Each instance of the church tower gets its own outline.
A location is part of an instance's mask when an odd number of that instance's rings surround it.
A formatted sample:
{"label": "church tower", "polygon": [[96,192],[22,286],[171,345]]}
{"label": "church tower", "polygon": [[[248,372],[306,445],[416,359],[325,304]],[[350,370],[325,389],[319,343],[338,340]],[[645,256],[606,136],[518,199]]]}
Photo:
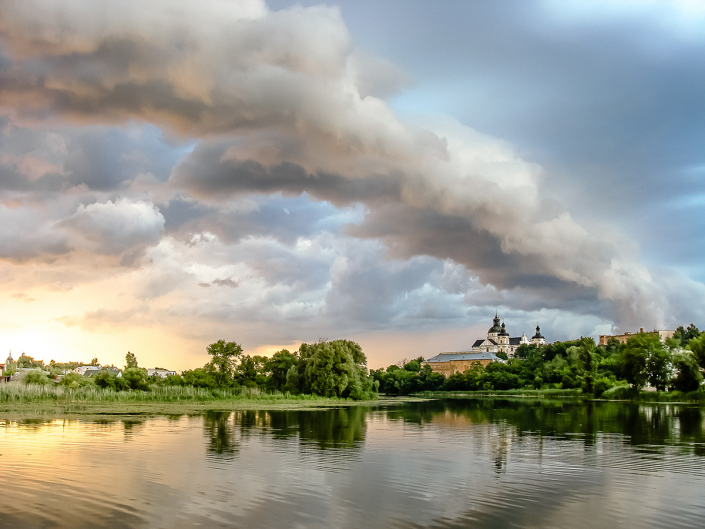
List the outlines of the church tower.
{"label": "church tower", "polygon": [[493,320],[493,326],[488,330],[487,339],[492,340],[497,343],[499,343],[498,337],[502,331],[502,327],[500,325],[500,319],[496,312],[495,316]]}
{"label": "church tower", "polygon": [[546,344],[544,336],[541,335],[540,328],[537,322],[536,332],[534,336],[533,336],[531,340],[531,344],[540,345]]}

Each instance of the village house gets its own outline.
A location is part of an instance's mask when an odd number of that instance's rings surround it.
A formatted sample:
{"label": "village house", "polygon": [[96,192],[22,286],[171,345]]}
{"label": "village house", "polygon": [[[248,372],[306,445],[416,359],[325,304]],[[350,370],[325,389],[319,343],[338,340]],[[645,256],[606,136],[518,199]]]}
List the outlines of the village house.
{"label": "village house", "polygon": [[175,371],[162,368],[155,368],[153,369],[147,369],[147,373],[148,377],[155,376],[155,375],[162,378],[166,378],[168,376],[172,375],[176,375]]}

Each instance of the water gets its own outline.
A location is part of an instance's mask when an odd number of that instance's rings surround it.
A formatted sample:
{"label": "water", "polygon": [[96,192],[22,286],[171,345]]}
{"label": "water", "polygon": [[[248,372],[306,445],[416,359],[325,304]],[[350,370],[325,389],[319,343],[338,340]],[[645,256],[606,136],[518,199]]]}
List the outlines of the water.
{"label": "water", "polygon": [[381,408],[351,408],[320,411],[210,413],[206,415],[106,421],[43,420],[0,422],[0,527],[81,527],[406,528],[517,527],[522,528],[705,527],[705,415],[699,407],[672,405],[541,403],[494,400],[464,400]]}

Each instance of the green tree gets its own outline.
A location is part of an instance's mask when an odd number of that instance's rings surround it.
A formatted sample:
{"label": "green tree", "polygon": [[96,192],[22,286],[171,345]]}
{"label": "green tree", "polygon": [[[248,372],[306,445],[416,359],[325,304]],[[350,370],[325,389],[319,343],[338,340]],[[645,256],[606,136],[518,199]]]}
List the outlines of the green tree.
{"label": "green tree", "polygon": [[291,368],[298,364],[298,356],[294,353],[292,353],[285,349],[277,352],[268,360],[266,369],[271,373],[269,384],[272,389],[281,390],[287,383],[287,375]]}
{"label": "green tree", "polygon": [[242,347],[238,344],[234,342],[226,342],[222,339],[207,346],[207,351],[211,358],[210,362],[207,365],[217,386],[224,386],[229,385],[232,381],[235,367],[237,359],[242,355],[243,351]]}
{"label": "green tree", "polygon": [[366,365],[367,361],[366,357],[357,343],[347,340],[336,340],[328,342],[321,342],[314,344],[302,344],[299,350],[300,364],[299,374],[303,371],[303,392],[326,396],[350,397],[357,400],[372,397],[374,390],[373,380],[368,376]]}
{"label": "green tree", "polygon": [[131,368],[138,368],[138,362],[135,355],[132,353],[128,351],[125,358],[125,367],[126,369]]}
{"label": "green tree", "polygon": [[630,338],[622,349],[620,358],[623,378],[631,384],[633,388],[642,388],[648,383],[660,390],[664,389],[668,381],[668,376],[670,365],[670,354],[661,343],[658,337],[645,333],[636,335]]}
{"label": "green tree", "polygon": [[198,369],[183,371],[182,376],[184,385],[203,388],[215,388],[217,385],[212,372],[204,368],[196,368]]}
{"label": "green tree", "polygon": [[691,340],[698,337],[702,334],[697,327],[692,323],[686,328],[679,326],[676,330],[674,337],[679,340],[681,347],[686,347]]}
{"label": "green tree", "polygon": [[281,389],[284,392],[289,392],[295,394],[299,392],[300,382],[300,378],[298,370],[298,366],[295,364],[288,369],[286,376],[286,381],[284,385]]}
{"label": "green tree", "polygon": [[148,390],[149,388],[147,381],[147,374],[145,370],[140,368],[126,368],[123,372],[121,377],[132,390]]}
{"label": "green tree", "polygon": [[703,380],[703,375],[693,353],[688,351],[680,353],[673,354],[673,363],[676,373],[676,375],[672,381],[672,385],[673,389],[684,392],[696,391],[700,386]]}
{"label": "green tree", "polygon": [[705,333],[698,336],[700,337],[693,338],[688,342],[687,347],[695,356],[695,358],[701,367],[705,367]]}
{"label": "green tree", "polygon": [[44,367],[43,361],[39,360],[34,360],[34,357],[28,356],[23,352],[21,356],[17,360],[15,363],[15,366],[17,369],[22,368],[36,368],[40,369]]}

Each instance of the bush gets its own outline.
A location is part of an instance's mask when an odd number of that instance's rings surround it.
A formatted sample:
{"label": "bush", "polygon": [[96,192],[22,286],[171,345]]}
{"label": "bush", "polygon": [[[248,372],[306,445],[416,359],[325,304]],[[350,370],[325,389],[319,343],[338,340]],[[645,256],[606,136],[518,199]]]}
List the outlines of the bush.
{"label": "bush", "polygon": [[606,377],[595,379],[593,387],[593,394],[595,397],[599,397],[603,395],[605,391],[606,391],[613,387],[615,383],[611,379]]}
{"label": "bush", "polygon": [[617,385],[603,392],[602,398],[613,400],[629,400],[634,398],[637,396],[638,390],[632,388],[628,385]]}
{"label": "bush", "polygon": [[45,372],[39,369],[35,369],[27,372],[24,378],[24,384],[31,384],[44,385],[49,384],[52,382],[49,378]]}
{"label": "bush", "polygon": [[149,387],[147,381],[147,374],[145,370],[140,368],[126,368],[123,372],[121,379],[125,382],[122,382],[131,389],[138,390],[148,391]]}
{"label": "bush", "polygon": [[67,387],[71,389],[77,389],[83,387],[91,386],[95,386],[95,383],[92,377],[86,377],[74,372],[70,372],[63,376],[63,377],[59,383],[62,387],[63,386]]}

